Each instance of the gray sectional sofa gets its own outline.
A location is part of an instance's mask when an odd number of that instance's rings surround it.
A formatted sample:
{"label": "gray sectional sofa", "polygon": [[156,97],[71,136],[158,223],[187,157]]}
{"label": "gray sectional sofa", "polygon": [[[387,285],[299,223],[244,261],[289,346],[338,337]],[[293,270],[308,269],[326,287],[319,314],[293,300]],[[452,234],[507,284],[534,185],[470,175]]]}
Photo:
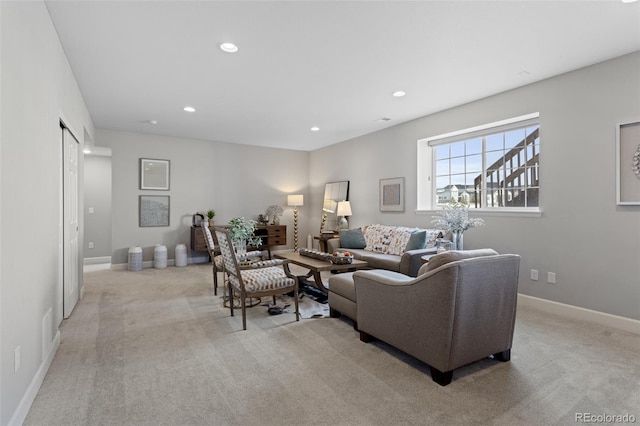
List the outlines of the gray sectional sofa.
{"label": "gray sectional sofa", "polygon": [[520,256],[511,254],[501,255],[490,249],[451,251],[435,255],[420,270],[417,278],[385,270],[358,271],[332,277],[329,281],[329,302],[332,318],[343,314],[351,318],[355,329],[360,332],[360,339],[364,342],[377,338],[430,365],[432,380],[443,386],[451,382],[454,369],[489,356],[501,361],[509,361],[514,331]]}

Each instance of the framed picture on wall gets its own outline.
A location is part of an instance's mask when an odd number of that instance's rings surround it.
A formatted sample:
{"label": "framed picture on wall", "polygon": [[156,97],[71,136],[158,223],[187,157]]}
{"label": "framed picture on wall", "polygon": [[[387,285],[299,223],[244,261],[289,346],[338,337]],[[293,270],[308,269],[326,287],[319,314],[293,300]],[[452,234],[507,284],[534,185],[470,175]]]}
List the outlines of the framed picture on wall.
{"label": "framed picture on wall", "polygon": [[380,211],[385,212],[404,212],[404,177],[394,178],[380,179],[379,188],[380,193],[379,197],[380,203]]}
{"label": "framed picture on wall", "polygon": [[616,196],[618,205],[640,205],[640,119],[639,121],[620,123],[616,126]]}
{"label": "framed picture on wall", "polygon": [[170,178],[170,164],[169,160],[153,159],[140,158],[140,190],[169,190]]}
{"label": "framed picture on wall", "polygon": [[169,226],[170,220],[170,196],[139,195],[139,227],[154,227]]}

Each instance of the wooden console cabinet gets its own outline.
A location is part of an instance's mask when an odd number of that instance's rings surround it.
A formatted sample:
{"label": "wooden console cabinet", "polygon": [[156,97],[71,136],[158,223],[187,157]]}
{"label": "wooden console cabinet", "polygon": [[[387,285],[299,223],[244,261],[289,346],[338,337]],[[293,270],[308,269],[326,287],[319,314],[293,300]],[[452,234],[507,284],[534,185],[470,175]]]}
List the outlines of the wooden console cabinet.
{"label": "wooden console cabinet", "polygon": [[[269,257],[271,257],[271,247],[275,246],[286,245],[287,243],[287,225],[258,225],[254,234],[262,239],[262,248],[266,249],[269,253]],[[207,251],[203,229],[197,226],[191,226],[191,250],[196,251]],[[209,227],[214,237],[214,243],[217,244],[213,227]]]}

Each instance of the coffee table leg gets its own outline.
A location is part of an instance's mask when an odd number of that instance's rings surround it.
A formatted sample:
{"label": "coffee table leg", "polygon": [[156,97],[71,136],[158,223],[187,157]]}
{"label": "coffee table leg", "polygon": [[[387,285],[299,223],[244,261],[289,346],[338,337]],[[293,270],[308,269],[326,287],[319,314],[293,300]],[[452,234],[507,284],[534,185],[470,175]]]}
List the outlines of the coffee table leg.
{"label": "coffee table leg", "polygon": [[322,281],[320,271],[313,271],[313,275],[315,284],[318,289],[328,294],[328,290],[324,285]]}

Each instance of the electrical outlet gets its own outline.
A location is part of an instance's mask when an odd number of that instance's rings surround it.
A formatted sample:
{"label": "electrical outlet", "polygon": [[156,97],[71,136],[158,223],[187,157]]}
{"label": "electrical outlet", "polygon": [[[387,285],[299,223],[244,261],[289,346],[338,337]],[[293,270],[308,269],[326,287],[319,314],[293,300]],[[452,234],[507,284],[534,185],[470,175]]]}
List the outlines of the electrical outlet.
{"label": "electrical outlet", "polygon": [[538,270],[536,269],[531,269],[531,280],[536,281],[538,280]]}
{"label": "electrical outlet", "polygon": [[21,350],[20,346],[17,346],[14,351],[14,372],[16,372],[17,373],[20,368],[21,362]]}
{"label": "electrical outlet", "polygon": [[90,242],[89,241],[88,246],[89,249],[93,249],[94,247],[94,242]]}
{"label": "electrical outlet", "polygon": [[547,282],[550,283],[555,284],[556,282],[556,273],[552,272],[548,272]]}

